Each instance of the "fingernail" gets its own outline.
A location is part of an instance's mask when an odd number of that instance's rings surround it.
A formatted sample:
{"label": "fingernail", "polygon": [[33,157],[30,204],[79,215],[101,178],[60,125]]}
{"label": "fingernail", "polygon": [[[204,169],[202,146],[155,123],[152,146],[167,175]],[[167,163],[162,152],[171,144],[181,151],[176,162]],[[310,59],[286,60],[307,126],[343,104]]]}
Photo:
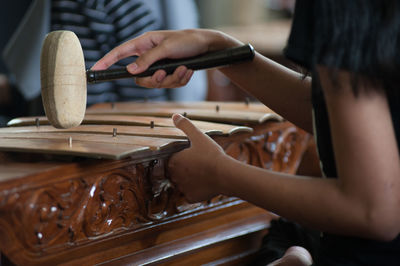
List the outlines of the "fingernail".
{"label": "fingernail", "polygon": [[182,80],[181,80],[183,84],[187,83],[190,79],[193,73],[193,70],[188,70],[186,74]]}
{"label": "fingernail", "polygon": [[129,65],[128,64],[127,68],[129,72],[135,72],[135,71],[138,67],[139,66],[135,63],[133,63]]}
{"label": "fingernail", "polygon": [[166,75],[165,73],[161,73],[156,77],[156,81],[159,83],[161,83],[164,79]]}
{"label": "fingernail", "polygon": [[185,75],[187,71],[187,69],[183,69],[179,71],[178,74],[179,79],[182,79]]}
{"label": "fingernail", "polygon": [[183,117],[181,114],[174,114],[172,118],[175,124],[179,122]]}

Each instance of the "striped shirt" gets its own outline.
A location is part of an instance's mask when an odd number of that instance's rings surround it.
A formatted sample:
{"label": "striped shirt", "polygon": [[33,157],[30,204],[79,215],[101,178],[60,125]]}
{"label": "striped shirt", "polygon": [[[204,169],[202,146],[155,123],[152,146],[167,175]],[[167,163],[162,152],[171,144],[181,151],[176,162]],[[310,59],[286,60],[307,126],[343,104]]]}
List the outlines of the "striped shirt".
{"label": "striped shirt", "polygon": [[[125,41],[141,34],[147,31],[162,29],[163,22],[162,16],[155,14],[154,7],[149,6],[149,1],[140,0],[51,0],[51,30],[69,30],[74,32],[80,40],[84,54],[86,68],[90,68],[94,63],[108,52],[114,47]],[[167,100],[167,89],[148,89],[137,86],[132,79],[123,79],[115,81],[96,84],[88,85],[88,105],[99,102],[128,101],[132,101],[145,99],[154,100]],[[133,61],[133,57],[124,59],[115,64],[115,68],[125,66]]]}

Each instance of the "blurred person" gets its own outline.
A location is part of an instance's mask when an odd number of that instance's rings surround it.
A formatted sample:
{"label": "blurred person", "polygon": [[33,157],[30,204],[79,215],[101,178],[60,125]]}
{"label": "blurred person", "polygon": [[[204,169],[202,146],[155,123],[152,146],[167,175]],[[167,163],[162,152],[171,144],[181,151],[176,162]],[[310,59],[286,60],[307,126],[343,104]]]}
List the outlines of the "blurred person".
{"label": "blurred person", "polygon": [[[4,61],[0,58],[0,125],[4,125],[12,117],[19,116],[25,114],[27,110],[24,104],[24,100],[20,92],[13,86],[14,82],[10,81],[10,74],[6,66]],[[4,1],[0,10],[0,51],[3,51],[5,47],[27,10],[32,0],[22,0],[18,1]]]}

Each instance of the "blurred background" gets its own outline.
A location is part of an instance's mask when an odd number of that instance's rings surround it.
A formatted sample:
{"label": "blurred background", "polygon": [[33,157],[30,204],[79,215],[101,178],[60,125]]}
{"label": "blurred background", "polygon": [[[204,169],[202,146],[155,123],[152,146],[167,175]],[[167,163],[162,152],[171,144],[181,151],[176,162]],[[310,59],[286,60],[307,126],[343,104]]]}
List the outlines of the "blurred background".
{"label": "blurred background", "polygon": [[290,18],[293,11],[295,0],[247,0],[245,1],[241,0],[197,0],[196,2],[199,8],[202,27],[207,27],[216,28],[221,26],[244,25],[250,26],[256,24],[272,21]]}
{"label": "blurred background", "polygon": [[[274,60],[287,66],[292,67],[291,63],[285,60],[283,56],[283,50],[286,44],[290,29],[295,0],[217,0],[196,0],[199,10],[201,27],[219,29],[235,37],[245,43],[251,43],[257,51]],[[233,101],[242,101],[247,97],[251,97],[231,83],[228,79],[217,70],[210,70],[208,73],[208,89],[207,100],[216,101],[220,100]]]}

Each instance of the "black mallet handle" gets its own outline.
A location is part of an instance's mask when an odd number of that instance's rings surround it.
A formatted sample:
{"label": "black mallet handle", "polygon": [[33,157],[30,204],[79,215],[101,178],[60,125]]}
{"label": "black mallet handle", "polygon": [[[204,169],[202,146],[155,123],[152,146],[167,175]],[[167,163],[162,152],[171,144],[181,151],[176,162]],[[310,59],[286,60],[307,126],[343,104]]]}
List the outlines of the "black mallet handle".
{"label": "black mallet handle", "polygon": [[166,71],[167,74],[172,74],[178,66],[183,65],[192,70],[198,70],[229,65],[240,62],[251,61],[255,56],[254,48],[249,44],[238,47],[230,48],[189,58],[177,59],[166,59],[158,61],[153,64],[145,71],[141,73],[133,75],[128,72],[126,68],[110,69],[97,71],[87,70],[86,74],[88,83],[94,83],[119,79],[138,77],[144,77],[153,75],[156,71],[161,69]]}

